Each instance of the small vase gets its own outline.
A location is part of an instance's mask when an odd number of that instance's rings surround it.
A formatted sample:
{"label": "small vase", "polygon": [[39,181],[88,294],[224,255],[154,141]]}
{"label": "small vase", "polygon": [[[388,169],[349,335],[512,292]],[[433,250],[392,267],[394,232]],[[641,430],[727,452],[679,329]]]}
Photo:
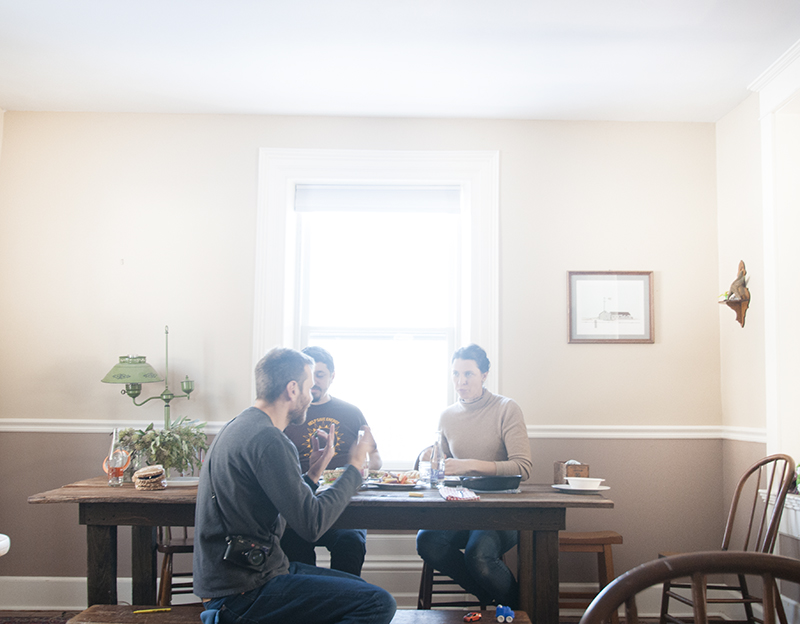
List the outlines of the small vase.
{"label": "small vase", "polygon": [[131,484],[133,475],[135,472],[146,465],[145,458],[142,453],[133,451],[130,464],[123,474],[123,481]]}

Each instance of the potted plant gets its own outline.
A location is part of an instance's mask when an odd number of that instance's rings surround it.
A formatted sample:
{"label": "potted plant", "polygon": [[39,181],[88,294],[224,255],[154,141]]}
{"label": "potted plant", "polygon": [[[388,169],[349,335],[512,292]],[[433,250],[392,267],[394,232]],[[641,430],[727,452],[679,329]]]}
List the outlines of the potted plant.
{"label": "potted plant", "polygon": [[164,429],[155,429],[152,422],[144,430],[131,428],[127,428],[119,431],[120,445],[132,454],[131,469],[134,470],[144,465],[162,464],[167,475],[172,469],[181,475],[191,474],[202,464],[202,453],[209,448],[204,428],[206,423],[182,417],[175,422],[165,423]]}

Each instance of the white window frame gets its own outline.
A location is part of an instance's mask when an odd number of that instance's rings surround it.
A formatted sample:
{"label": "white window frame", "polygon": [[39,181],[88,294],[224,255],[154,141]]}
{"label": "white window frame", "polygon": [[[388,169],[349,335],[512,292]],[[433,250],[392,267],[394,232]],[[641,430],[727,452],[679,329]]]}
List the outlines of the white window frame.
{"label": "white window frame", "polygon": [[474,341],[486,350],[494,371],[487,381],[489,389],[495,391],[499,373],[499,151],[402,151],[285,149],[261,148],[259,154],[253,346],[253,365],[270,349],[276,346],[299,347],[294,318],[296,271],[299,260],[296,245],[296,215],[294,209],[294,189],[297,184],[322,184],[326,183],[453,184],[461,187],[462,221],[462,290],[471,294],[461,311],[461,333],[457,339],[462,347]]}

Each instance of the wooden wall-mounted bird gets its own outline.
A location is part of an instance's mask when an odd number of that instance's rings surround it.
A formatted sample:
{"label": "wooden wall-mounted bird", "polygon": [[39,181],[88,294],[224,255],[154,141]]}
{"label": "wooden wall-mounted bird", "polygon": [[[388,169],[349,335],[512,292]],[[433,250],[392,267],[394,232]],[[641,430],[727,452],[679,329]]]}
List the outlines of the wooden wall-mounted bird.
{"label": "wooden wall-mounted bird", "polygon": [[724,302],[736,312],[736,320],[744,328],[746,312],[749,306],[750,297],[750,293],[747,287],[747,273],[744,262],[740,261],[738,268],[738,273],[736,278],[731,285]]}

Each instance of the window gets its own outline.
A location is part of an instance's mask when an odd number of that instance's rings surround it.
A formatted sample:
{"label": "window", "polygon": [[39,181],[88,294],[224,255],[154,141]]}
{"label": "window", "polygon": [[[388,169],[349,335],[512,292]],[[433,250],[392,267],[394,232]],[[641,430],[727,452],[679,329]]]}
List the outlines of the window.
{"label": "window", "polygon": [[297,150],[262,150],[257,255],[254,361],[275,344],[302,347],[314,343],[331,351],[338,373],[331,393],[360,407],[375,432],[386,467],[407,468],[420,449],[432,441],[439,412],[454,399],[449,379],[449,358],[455,348],[474,341],[482,345],[496,363],[497,319],[496,199],[497,153],[326,152]]}

